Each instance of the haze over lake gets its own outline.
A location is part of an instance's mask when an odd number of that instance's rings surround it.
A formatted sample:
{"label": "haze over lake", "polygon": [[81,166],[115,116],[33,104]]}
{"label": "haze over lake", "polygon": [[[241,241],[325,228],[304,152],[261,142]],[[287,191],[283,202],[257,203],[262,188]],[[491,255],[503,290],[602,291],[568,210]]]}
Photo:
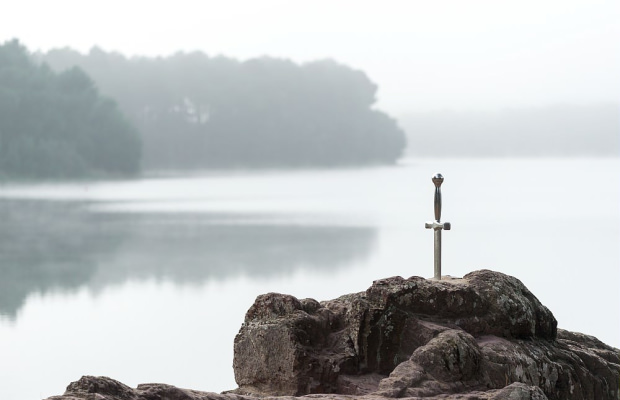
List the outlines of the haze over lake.
{"label": "haze over lake", "polygon": [[433,235],[423,224],[433,218],[433,173],[443,173],[444,219],[454,226],[444,234],[443,272],[457,277],[485,267],[518,277],[555,315],[561,328],[592,334],[611,346],[620,347],[620,73],[620,2],[615,0],[427,1],[228,0],[125,1],[23,0],[4,3],[0,29],[0,399],[29,400],[62,393],[67,384],[87,374],[109,376],[131,386],[146,382],[161,382],[187,388],[217,391],[235,388],[232,367],[233,339],[256,296],[271,291],[324,300],[367,289],[374,280],[391,276],[433,276]]}
{"label": "haze over lake", "polygon": [[183,387],[213,391],[235,388],[232,369],[232,341],[256,295],[272,291],[324,300],[365,289],[375,280],[393,275],[432,277],[432,235],[423,224],[432,217],[433,186],[430,177],[436,172],[443,172],[444,219],[453,223],[453,229],[444,234],[444,273],[459,277],[475,269],[490,268],[518,277],[557,316],[559,327],[591,334],[611,345],[620,347],[620,301],[616,286],[620,276],[619,229],[620,167],[618,159],[525,159],[455,160],[421,159],[402,163],[398,166],[360,169],[198,173],[188,177],[156,176],[135,180],[88,183],[2,185],[0,189],[1,257],[4,272],[0,310],[1,397],[22,400],[62,393],[65,385],[85,374],[110,376],[132,386],[146,382],[163,382]]}

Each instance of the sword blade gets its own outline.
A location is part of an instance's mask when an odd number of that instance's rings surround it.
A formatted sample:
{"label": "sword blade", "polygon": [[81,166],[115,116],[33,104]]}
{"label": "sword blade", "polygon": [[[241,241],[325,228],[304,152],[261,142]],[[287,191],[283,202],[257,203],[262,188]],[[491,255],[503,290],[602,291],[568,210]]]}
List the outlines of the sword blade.
{"label": "sword blade", "polygon": [[434,278],[441,281],[441,258],[442,236],[442,229],[435,229],[434,232]]}

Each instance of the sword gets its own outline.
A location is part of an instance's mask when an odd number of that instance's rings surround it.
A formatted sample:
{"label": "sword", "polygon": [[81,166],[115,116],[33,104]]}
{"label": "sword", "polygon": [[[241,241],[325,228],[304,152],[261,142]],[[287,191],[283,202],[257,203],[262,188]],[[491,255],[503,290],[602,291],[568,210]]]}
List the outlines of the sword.
{"label": "sword", "polygon": [[441,280],[441,250],[442,244],[441,240],[442,234],[441,235],[442,230],[450,230],[452,225],[448,222],[441,223],[441,216],[442,200],[440,187],[444,179],[439,172],[432,177],[432,180],[435,186],[434,205],[434,210],[435,220],[432,222],[425,222],[425,229],[434,229],[434,279]]}

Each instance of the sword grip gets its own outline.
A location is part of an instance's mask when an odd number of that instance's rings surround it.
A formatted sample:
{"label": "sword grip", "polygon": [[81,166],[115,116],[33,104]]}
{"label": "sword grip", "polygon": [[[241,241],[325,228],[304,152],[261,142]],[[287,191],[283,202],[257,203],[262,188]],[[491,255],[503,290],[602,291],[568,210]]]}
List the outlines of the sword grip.
{"label": "sword grip", "polygon": [[434,210],[435,220],[440,223],[441,215],[442,201],[441,192],[439,187],[436,187],[435,191],[434,202]]}
{"label": "sword grip", "polygon": [[434,207],[435,220],[439,223],[441,219],[442,199],[440,187],[444,180],[443,176],[439,173],[435,174],[432,179],[435,186]]}

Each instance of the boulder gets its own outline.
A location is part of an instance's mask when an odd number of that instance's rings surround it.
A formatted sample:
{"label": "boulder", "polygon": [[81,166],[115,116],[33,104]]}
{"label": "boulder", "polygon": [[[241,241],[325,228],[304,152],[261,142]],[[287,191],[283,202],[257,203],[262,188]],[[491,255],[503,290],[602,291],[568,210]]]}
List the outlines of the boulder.
{"label": "boulder", "polygon": [[515,277],[482,269],[459,279],[428,280],[418,277],[405,278],[395,277],[375,281],[368,290],[319,303],[311,299],[298,300],[291,296],[272,293],[259,296],[246,315],[244,323],[235,339],[233,368],[239,388],[234,392],[248,395],[297,396],[322,393],[361,395],[372,393],[387,397],[423,397],[477,392],[504,388],[516,382],[539,388],[548,399],[619,399],[620,356],[617,350],[587,336],[558,330],[554,315]]}
{"label": "boulder", "polygon": [[296,397],[311,395],[311,398],[384,400],[392,398],[423,399],[516,400],[569,399],[620,399],[620,351],[588,335],[560,330],[552,313],[516,278],[486,270],[471,273],[460,279],[447,277],[439,281],[413,277],[406,279],[395,277],[375,281],[368,290],[320,303],[312,299],[298,299],[290,295],[270,293],[259,296],[247,312],[240,330],[235,338],[233,367],[238,388],[221,394],[194,391],[161,384],[140,385],[134,389],[106,377],[85,377],[69,385],[65,394],[47,400],[97,399],[104,400],[212,400]]}

